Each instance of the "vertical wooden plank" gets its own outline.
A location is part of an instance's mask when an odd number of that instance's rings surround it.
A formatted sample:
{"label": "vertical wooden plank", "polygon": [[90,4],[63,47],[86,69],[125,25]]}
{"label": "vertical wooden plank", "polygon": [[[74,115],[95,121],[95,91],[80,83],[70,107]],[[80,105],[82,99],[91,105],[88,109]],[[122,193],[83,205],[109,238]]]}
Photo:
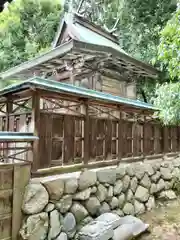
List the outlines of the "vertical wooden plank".
{"label": "vertical wooden plank", "polygon": [[28,183],[30,179],[31,173],[31,169],[30,164],[18,164],[14,165],[13,190],[13,202],[12,221],[12,240],[18,240],[19,238],[18,234],[21,226],[22,220],[22,212],[21,210],[23,198],[25,187]]}
{"label": "vertical wooden plank", "polygon": [[169,149],[168,143],[169,143],[168,137],[169,139],[168,131],[168,127],[167,126],[163,126],[163,132],[162,136],[163,134],[162,140],[163,138],[163,151],[164,153],[168,153]]}
{"label": "vertical wooden plank", "polygon": [[[34,92],[32,98],[32,119],[34,127],[34,135],[38,137],[39,137],[40,121],[40,96],[38,92]],[[40,161],[39,156],[40,158],[39,149],[39,140],[35,140],[33,143],[33,170],[37,170],[40,166]]]}
{"label": "vertical wooden plank", "polygon": [[13,105],[12,100],[11,102],[9,98],[8,97],[6,104],[6,131],[9,131],[10,124],[9,119],[9,115],[13,110]]}
{"label": "vertical wooden plank", "polygon": [[83,152],[84,158],[84,163],[87,164],[90,158],[89,149],[90,145],[89,147],[89,138],[90,138],[89,134],[90,130],[89,115],[89,107],[88,102],[85,102],[84,105],[85,109],[85,113],[84,128],[84,154]]}
{"label": "vertical wooden plank", "polygon": [[111,159],[112,159],[112,142],[113,144],[112,137],[113,137],[112,134],[112,124],[113,124],[112,120],[107,119],[106,121],[105,119],[105,158],[106,160]]}
{"label": "vertical wooden plank", "polygon": [[123,126],[122,113],[120,108],[119,110],[119,114],[118,129],[118,160],[122,160],[121,159],[123,155],[123,150],[122,152],[123,146]]}

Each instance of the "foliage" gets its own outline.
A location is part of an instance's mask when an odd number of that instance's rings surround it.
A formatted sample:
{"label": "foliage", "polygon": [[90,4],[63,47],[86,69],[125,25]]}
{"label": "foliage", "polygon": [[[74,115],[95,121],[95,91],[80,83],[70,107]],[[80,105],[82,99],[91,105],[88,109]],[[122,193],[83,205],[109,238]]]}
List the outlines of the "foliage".
{"label": "foliage", "polygon": [[154,104],[159,110],[160,108],[160,112],[157,113],[159,117],[166,125],[169,124],[180,124],[180,82],[176,82],[178,83],[166,83],[156,87],[155,96],[157,96],[153,98]]}
{"label": "foliage", "polygon": [[0,71],[3,71],[20,63],[29,59],[48,48],[49,48],[55,34],[59,20],[61,7],[58,0],[51,1],[47,0],[17,0],[9,4],[7,9],[0,13]]}
{"label": "foliage", "polygon": [[177,10],[173,16],[168,22],[164,29],[163,29],[161,33],[160,44],[158,50],[159,55],[159,59],[166,65],[171,77],[180,80],[180,9],[177,9]]}

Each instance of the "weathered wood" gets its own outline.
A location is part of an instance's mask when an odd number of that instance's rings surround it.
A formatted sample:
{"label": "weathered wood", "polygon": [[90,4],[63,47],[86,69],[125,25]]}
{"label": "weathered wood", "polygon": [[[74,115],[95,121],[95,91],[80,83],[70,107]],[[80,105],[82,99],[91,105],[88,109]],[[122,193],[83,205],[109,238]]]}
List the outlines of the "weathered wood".
{"label": "weathered wood", "polygon": [[90,128],[89,123],[90,125],[89,118],[89,109],[88,102],[86,102],[84,103],[85,113],[84,128],[84,154],[83,153],[84,157],[84,164],[88,163],[89,159],[90,159],[89,146],[89,134]]}
{"label": "weathered wood", "polygon": [[13,201],[12,208],[13,206],[12,217],[12,240],[18,240],[19,238],[19,230],[21,226],[22,222],[22,212],[21,210],[24,193],[25,187],[28,183],[30,179],[31,173],[31,165],[29,164],[16,164],[18,165],[14,165],[14,172],[13,183],[14,181],[13,188]]}
{"label": "weathered wood", "polygon": [[[40,124],[40,95],[36,92],[35,91],[32,97],[32,120],[34,124],[34,135],[38,137],[39,137]],[[39,148],[39,140],[35,140],[33,143],[33,169],[38,169],[40,161]]]}

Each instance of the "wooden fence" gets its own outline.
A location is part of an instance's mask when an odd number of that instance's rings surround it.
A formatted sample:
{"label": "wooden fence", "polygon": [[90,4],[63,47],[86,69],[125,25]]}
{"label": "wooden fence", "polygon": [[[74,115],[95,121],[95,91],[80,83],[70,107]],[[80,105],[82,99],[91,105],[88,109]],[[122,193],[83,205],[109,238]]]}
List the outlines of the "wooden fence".
{"label": "wooden fence", "polygon": [[30,165],[24,163],[21,163],[17,164],[0,164],[0,240],[18,240],[18,233],[21,223],[22,219],[21,210],[22,200],[25,186],[26,186],[30,178]]}

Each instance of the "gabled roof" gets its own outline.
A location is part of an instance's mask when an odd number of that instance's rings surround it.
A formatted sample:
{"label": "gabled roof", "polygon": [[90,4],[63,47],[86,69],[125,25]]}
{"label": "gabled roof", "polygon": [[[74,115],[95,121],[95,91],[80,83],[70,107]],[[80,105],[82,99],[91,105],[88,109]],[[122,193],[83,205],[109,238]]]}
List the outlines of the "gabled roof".
{"label": "gabled roof", "polygon": [[[121,80],[122,74],[127,74],[131,78],[135,76],[143,76],[152,78],[156,78],[159,73],[160,72],[151,66],[133,58],[130,56],[119,46],[117,38],[99,27],[89,22],[77,14],[73,13],[67,13],[62,17],[56,37],[53,44],[53,49],[29,61],[23,63],[0,74],[1,79],[11,78],[26,79],[32,76],[32,74],[37,72],[46,76],[50,73],[57,69],[64,69],[64,62],[75,59],[83,60],[86,65],[81,69],[81,73],[87,72],[87,69],[92,70],[89,66],[92,66],[92,62],[101,62],[105,67],[106,72],[113,70],[118,73],[117,79]],[[97,66],[95,63],[95,68],[93,65],[93,70],[96,71]],[[100,69],[100,73],[104,74],[104,69]],[[90,58],[90,60],[86,60]]]}
{"label": "gabled roof", "polygon": [[134,100],[117,96],[116,96],[106,93],[85,88],[79,87],[74,86],[74,85],[62,83],[55,81],[36,77],[34,78],[33,78],[18,84],[14,84],[7,87],[1,90],[0,91],[0,99],[4,99],[7,95],[12,94],[16,94],[17,96],[18,92],[20,92],[29,89],[40,89],[53,92],[60,94],[62,94],[61,93],[86,99],[95,100],[97,100],[108,103],[112,103],[125,106],[128,108],[140,109],[145,110],[153,111],[158,110],[152,105],[138,100]]}
{"label": "gabled roof", "polygon": [[76,13],[73,13],[69,12],[71,13],[66,13],[61,19],[57,33],[53,42],[53,48],[54,48],[62,44],[64,39],[63,40],[63,35],[66,33],[72,39],[88,43],[101,45],[103,46],[112,47],[112,48],[124,53],[127,54],[119,45],[119,43],[117,37],[113,35],[101,28],[101,27],[90,22],[86,19]]}

